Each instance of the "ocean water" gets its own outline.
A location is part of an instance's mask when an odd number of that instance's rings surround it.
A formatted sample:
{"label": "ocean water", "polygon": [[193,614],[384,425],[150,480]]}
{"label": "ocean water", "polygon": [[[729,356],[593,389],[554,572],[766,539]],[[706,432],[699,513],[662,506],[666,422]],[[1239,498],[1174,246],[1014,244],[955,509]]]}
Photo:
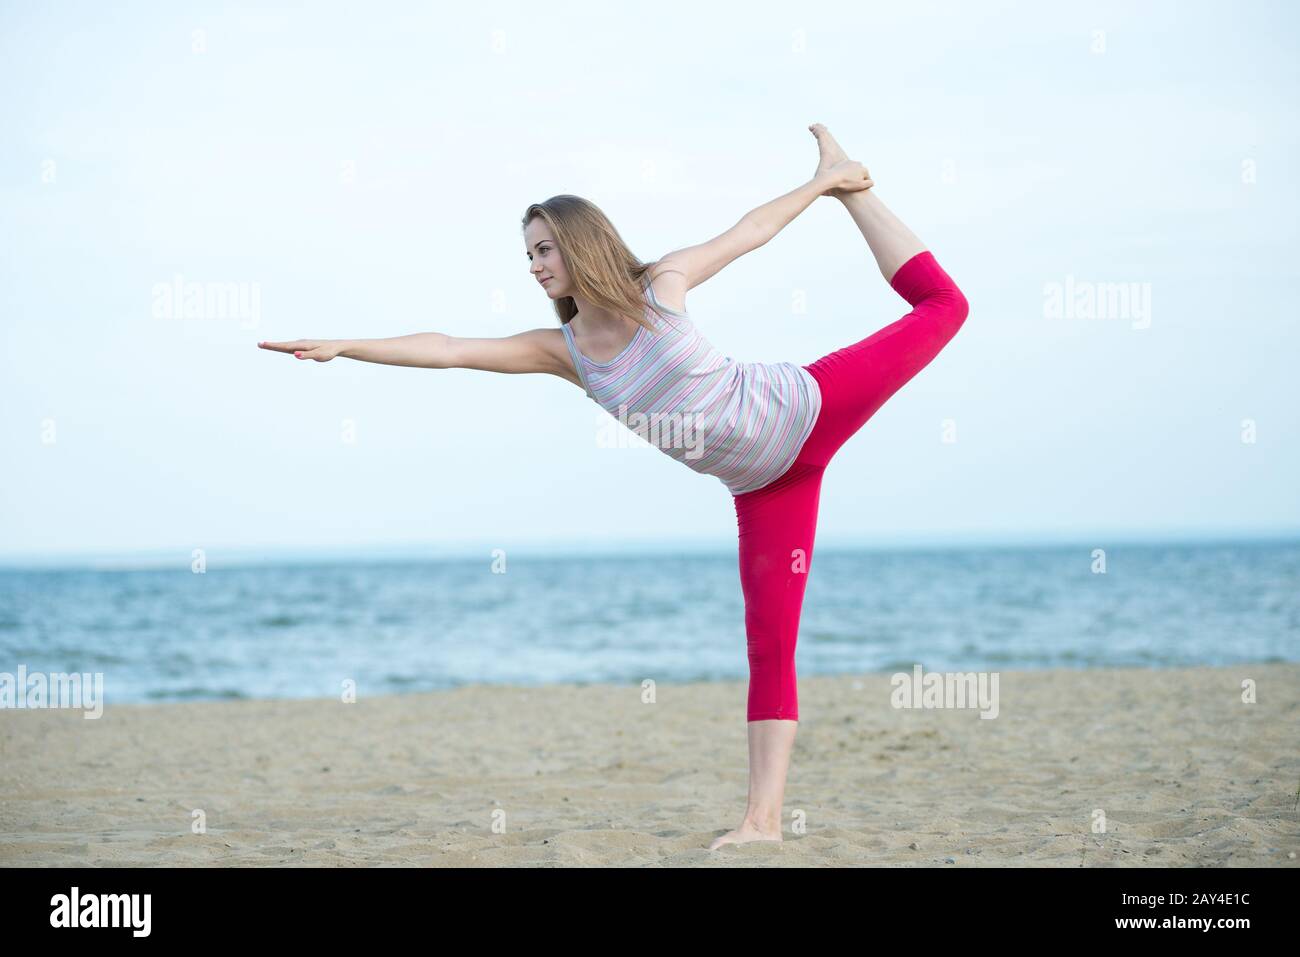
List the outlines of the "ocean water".
{"label": "ocean water", "polygon": [[[238,566],[138,570],[0,569],[0,671],[104,673],[104,702],[152,702],[205,699],[337,697],[348,679],[362,696],[445,688],[471,683],[668,682],[746,678],[748,669],[736,553],[508,559],[505,573],[494,573],[492,559]],[[1077,667],[1161,667],[1300,660],[1300,542],[1111,547],[1099,574],[1090,547],[911,551],[817,551],[809,578],[797,653],[799,675],[931,670],[956,671]]]}

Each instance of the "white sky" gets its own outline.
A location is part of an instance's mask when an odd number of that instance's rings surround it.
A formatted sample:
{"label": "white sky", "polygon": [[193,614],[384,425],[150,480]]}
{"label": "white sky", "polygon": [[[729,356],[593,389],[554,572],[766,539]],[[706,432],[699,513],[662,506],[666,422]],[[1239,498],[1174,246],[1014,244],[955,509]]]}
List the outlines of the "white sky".
{"label": "white sky", "polygon": [[[647,4],[332,5],[8,4],[0,7],[0,88],[5,134],[0,160],[0,556],[133,550],[394,545],[524,548],[561,543],[734,543],[735,515],[726,488],[652,449],[597,448],[598,406],[560,378],[398,368],[339,359],[323,365],[257,350],[258,339],[380,337],[422,331],[493,337],[556,323],[549,300],[530,278],[518,221],[528,203],[566,192],[596,201],[643,260],[707,239],[811,176],[817,154],[806,125],[823,121],[872,172],[879,195],[928,245],[972,302],[967,324],[945,351],[842,449],[825,477],[817,545],[1249,535],[1300,529],[1297,378],[1297,13],[1289,3],[1036,4]],[[772,241],[691,292],[687,305],[701,331],[727,356],[805,363],[866,336],[905,312],[840,204],[822,199]],[[190,281],[244,283],[260,295],[257,321],[155,318],[153,289],[179,275]],[[1069,276],[1077,283],[1136,283],[1150,292],[1151,319],[1046,317],[1044,288]],[[943,420],[955,420],[957,442],[941,441]]]}

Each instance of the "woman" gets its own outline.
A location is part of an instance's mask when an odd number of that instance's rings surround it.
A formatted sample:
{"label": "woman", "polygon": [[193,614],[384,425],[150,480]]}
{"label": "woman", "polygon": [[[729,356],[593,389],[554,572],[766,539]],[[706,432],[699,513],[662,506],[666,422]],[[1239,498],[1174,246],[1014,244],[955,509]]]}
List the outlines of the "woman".
{"label": "woman", "polygon": [[[823,125],[811,124],[821,156],[814,177],[795,190],[749,212],[732,228],[708,242],[669,253],[657,262],[640,263],[597,207],[575,196],[559,196],[528,208],[522,224],[532,273],[554,303],[561,325],[501,338],[457,338],[433,332],[370,340],[263,342],[258,346],[324,362],[337,356],[396,365],[554,374],[573,383],[626,424],[633,414],[670,421],[669,438],[657,433],[655,445],[688,466],[721,479],[734,496],[750,670],[747,712],[750,767],[748,804],[741,826],[715,839],[710,846],[781,838],[781,812],[787,770],[798,721],[795,648],[805,585],[811,564],[822,475],[833,455],[896,391],[932,360],[962,325],[968,310],[966,298],[922,244],[869,190],[874,185],[863,165],[849,159]],[[766,243],[822,194],[842,201],[863,234],[885,279],[913,308],[908,314],[862,340],[805,365],[737,363],[722,356],[698,333],[685,310],[685,294],[742,255]]]}

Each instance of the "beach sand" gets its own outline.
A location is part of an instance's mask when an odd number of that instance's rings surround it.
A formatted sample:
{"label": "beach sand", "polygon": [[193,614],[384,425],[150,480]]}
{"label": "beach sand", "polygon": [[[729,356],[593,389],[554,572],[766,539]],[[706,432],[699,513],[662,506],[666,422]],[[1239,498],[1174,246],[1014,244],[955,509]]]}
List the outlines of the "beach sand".
{"label": "beach sand", "polygon": [[[640,686],[468,687],[449,691],[358,699],[108,705],[97,721],[71,710],[0,710],[0,865],[7,866],[644,866],[1300,866],[1300,664],[1271,664],[1175,670],[1067,670],[1000,673],[997,718],[981,719],[977,710],[894,709],[889,674],[800,678],[801,719],[785,797],[785,841],[706,849],[710,839],[739,824],[746,795],[745,681],[658,685],[655,703],[642,703]],[[1242,703],[1242,681],[1255,681],[1258,703]],[[202,810],[207,833],[192,833],[195,809]],[[1105,833],[1092,829],[1104,813]]]}

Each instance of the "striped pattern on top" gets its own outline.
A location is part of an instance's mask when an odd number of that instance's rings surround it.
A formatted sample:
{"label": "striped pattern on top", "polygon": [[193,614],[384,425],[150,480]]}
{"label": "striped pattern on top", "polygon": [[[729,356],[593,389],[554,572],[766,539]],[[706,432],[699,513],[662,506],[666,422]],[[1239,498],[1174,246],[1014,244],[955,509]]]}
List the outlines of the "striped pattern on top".
{"label": "striped pattern on top", "polygon": [[[791,466],[814,426],[821,407],[821,391],[813,375],[795,363],[738,362],[724,356],[698,332],[689,316],[661,305],[647,283],[644,291],[647,298],[646,316],[659,332],[641,327],[624,351],[607,362],[595,362],[578,351],[569,323],[561,323],[564,335],[587,395],[628,428],[670,456],[698,472],[718,477],[733,495],[756,490],[777,479]],[[660,318],[650,309],[650,301],[668,316]]]}

